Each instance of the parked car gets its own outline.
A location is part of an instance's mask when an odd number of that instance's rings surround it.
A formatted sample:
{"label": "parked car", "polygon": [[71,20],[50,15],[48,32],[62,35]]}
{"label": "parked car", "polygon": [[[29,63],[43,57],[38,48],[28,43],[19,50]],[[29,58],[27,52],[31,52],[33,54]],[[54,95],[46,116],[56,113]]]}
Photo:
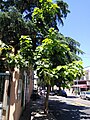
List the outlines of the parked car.
{"label": "parked car", "polygon": [[57,90],[57,95],[60,96],[67,97],[67,93],[63,90]]}
{"label": "parked car", "polygon": [[50,91],[49,95],[54,96],[55,94],[55,92],[54,91]]}
{"label": "parked car", "polygon": [[80,93],[80,97],[83,99],[90,99],[90,92],[88,91],[83,91],[81,92]]}

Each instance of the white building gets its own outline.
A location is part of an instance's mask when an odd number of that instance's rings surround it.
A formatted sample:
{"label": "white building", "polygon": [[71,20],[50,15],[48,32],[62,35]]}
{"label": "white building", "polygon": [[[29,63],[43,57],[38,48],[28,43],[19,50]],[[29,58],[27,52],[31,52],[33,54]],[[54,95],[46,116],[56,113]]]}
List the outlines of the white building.
{"label": "white building", "polygon": [[90,66],[84,68],[85,75],[80,78],[82,79],[78,80],[79,79],[75,80],[74,81],[74,85],[72,86],[74,90],[78,90],[80,92],[81,91],[85,91],[90,90]]}

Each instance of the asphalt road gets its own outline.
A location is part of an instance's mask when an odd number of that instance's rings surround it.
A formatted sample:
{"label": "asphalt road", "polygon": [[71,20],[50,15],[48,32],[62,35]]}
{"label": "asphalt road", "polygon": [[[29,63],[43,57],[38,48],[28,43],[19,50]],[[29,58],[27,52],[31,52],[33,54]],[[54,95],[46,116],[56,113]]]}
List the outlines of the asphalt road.
{"label": "asphalt road", "polygon": [[74,96],[68,96],[68,98],[66,98],[58,96],[50,96],[49,99],[49,106],[50,112],[52,112],[56,119],[59,120],[90,120],[90,101],[88,100],[83,100]]}

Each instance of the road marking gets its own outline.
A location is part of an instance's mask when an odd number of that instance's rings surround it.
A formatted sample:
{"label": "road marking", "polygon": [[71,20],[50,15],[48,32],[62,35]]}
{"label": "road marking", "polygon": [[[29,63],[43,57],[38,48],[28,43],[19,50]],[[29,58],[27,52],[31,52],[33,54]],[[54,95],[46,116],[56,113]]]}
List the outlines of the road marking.
{"label": "road marking", "polygon": [[70,104],[75,105],[81,106],[90,107],[88,105],[77,102],[73,103]]}

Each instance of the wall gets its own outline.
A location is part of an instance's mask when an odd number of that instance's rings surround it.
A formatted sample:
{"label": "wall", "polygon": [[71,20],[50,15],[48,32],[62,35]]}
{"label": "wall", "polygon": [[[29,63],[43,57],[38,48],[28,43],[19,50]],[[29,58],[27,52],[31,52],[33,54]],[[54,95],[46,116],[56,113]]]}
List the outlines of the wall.
{"label": "wall", "polygon": [[[13,73],[13,77],[11,82],[10,95],[10,102],[9,115],[9,120],[18,120],[22,109],[21,105],[21,101],[19,99],[18,101],[17,94],[18,85],[19,75],[19,69],[15,68],[15,71]],[[18,109],[17,107],[18,105]],[[17,113],[18,113],[18,114],[17,115]]]}
{"label": "wall", "polygon": [[84,80],[90,80],[90,67],[85,67],[87,68],[84,68],[85,73]]}
{"label": "wall", "polygon": [[[19,120],[20,116],[22,112],[22,110],[30,99],[30,97],[32,90],[32,85],[33,87],[32,80],[32,73],[30,69],[28,73],[23,71],[20,73],[19,69],[15,68],[14,72],[13,73],[13,77],[11,82],[11,86],[10,91],[11,89],[10,96],[10,100],[9,115],[9,120]],[[23,90],[23,94],[22,92]]]}

